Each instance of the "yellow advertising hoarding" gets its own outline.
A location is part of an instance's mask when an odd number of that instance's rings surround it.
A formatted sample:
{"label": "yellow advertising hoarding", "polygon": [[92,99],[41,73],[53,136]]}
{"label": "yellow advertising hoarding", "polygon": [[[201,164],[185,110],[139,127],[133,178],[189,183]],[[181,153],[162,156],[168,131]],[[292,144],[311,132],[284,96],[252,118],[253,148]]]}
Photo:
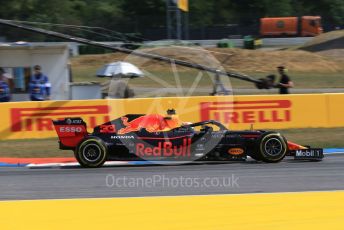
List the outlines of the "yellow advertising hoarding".
{"label": "yellow advertising hoarding", "polygon": [[255,129],[275,129],[321,127],[344,127],[344,107],[344,94],[315,94],[313,95],[280,95],[258,96],[238,96],[230,97],[226,96],[210,97],[149,98],[145,99],[123,99],[101,100],[73,101],[20,102],[0,103],[0,110],[2,117],[0,124],[0,139],[46,138],[56,136],[51,120],[69,117],[82,117],[87,124],[89,133],[97,125],[127,114],[149,114],[156,113],[165,114],[166,110],[174,107],[181,121],[194,122],[211,119],[218,120],[232,130],[249,129],[252,123]]}
{"label": "yellow advertising hoarding", "polygon": [[329,127],[344,127],[344,94],[329,94],[327,98],[328,101],[327,102],[328,118]]}

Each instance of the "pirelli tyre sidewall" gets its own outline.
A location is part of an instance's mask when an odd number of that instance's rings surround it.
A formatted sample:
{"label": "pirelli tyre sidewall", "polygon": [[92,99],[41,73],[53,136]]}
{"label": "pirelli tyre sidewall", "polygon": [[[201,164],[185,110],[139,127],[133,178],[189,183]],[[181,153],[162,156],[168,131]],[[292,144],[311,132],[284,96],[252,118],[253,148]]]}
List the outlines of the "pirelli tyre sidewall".
{"label": "pirelli tyre sidewall", "polygon": [[81,141],[80,143],[76,149],[75,152],[75,156],[80,165],[84,167],[94,168],[97,167],[101,167],[105,162],[107,158],[107,148],[104,142],[100,139],[96,137],[88,137]]}
{"label": "pirelli tyre sidewall", "polygon": [[275,163],[280,161],[286,156],[288,149],[286,140],[281,134],[273,132],[267,132],[262,135],[259,140],[257,144],[258,144],[256,154],[257,154],[255,158],[253,159],[258,159],[264,162],[271,163]]}

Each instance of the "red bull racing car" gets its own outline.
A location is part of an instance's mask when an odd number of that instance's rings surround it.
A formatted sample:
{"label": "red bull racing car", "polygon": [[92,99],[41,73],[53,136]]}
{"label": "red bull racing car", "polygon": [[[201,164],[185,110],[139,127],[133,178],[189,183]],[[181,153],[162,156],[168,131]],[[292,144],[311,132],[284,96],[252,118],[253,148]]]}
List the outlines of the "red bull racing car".
{"label": "red bull racing car", "polygon": [[286,156],[292,156],[296,159],[318,161],[323,158],[323,150],[318,148],[312,148],[299,145],[286,140],[280,133],[260,130],[238,131],[231,131],[217,121],[210,120],[193,123],[184,123],[180,125],[174,110],[168,110],[167,116],[156,114],[145,115],[141,114],[130,114],[105,123],[95,127],[92,133],[87,132],[86,123],[80,118],[68,118],[52,121],[59,138],[60,149],[74,151],[77,161],[84,167],[100,167],[108,160],[145,160],[162,162],[167,161],[179,161],[183,162],[200,161],[218,161],[245,160],[249,156],[255,160],[270,163],[280,162]]}

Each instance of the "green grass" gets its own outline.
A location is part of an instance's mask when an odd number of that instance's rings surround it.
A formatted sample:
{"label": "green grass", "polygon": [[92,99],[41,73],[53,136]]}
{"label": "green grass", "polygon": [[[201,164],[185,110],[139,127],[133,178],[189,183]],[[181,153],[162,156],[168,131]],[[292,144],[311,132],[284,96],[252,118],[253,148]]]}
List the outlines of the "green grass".
{"label": "green grass", "polygon": [[[51,138],[47,139],[37,139],[15,140],[6,140],[0,141],[0,157],[72,157],[74,152],[67,150],[63,151],[58,149],[58,145],[57,138]],[[315,147],[327,148],[332,147],[344,147],[344,128],[313,128],[311,129],[299,129],[279,130],[288,140],[304,145],[309,145]]]}
{"label": "green grass", "polygon": [[96,75],[95,75],[98,68],[92,67],[84,67],[84,66],[82,67],[72,68],[72,76],[73,82],[82,82],[97,81],[101,81],[106,79],[101,78],[97,78]]}
{"label": "green grass", "polygon": [[[289,75],[294,83],[296,88],[305,89],[330,88],[344,88],[344,73],[298,73],[290,72]],[[109,78],[99,78],[95,77],[96,67],[79,67],[73,69],[73,82],[85,82],[92,81],[105,82]],[[145,77],[137,79],[129,79],[129,85],[137,87],[146,87],[161,88],[162,86],[159,82],[155,81],[150,77]],[[178,73],[180,78],[181,84],[184,88],[189,88],[195,81],[198,71],[192,70],[183,71]],[[162,80],[172,86],[177,87],[175,76],[172,72],[164,71],[150,71],[155,77]],[[198,88],[212,88],[212,76],[204,72],[198,84]],[[232,78],[231,77],[230,81],[233,88],[256,88],[252,83]],[[269,75],[269,73],[245,73],[248,75],[258,79]]]}
{"label": "green grass", "polygon": [[[294,82],[295,88],[306,89],[331,88],[344,88],[344,73],[327,73],[329,74],[321,73],[298,73],[290,72],[288,74],[293,82]],[[255,87],[250,83],[235,79],[231,79],[231,84],[232,82],[233,87],[240,88],[250,88]],[[247,75],[257,78],[263,78],[270,74],[268,73],[247,73]],[[280,77],[275,73],[271,73],[276,75],[277,79]]]}
{"label": "green grass", "polygon": [[314,147],[327,148],[344,148],[344,128],[314,128],[310,129],[294,129],[276,130],[281,132],[288,140],[295,142],[302,145],[309,145]]}
{"label": "green grass", "polygon": [[11,140],[4,140],[0,141],[0,157],[72,157],[74,152],[70,151],[65,151],[59,150],[58,142],[58,138],[50,138],[48,139],[33,139]]}

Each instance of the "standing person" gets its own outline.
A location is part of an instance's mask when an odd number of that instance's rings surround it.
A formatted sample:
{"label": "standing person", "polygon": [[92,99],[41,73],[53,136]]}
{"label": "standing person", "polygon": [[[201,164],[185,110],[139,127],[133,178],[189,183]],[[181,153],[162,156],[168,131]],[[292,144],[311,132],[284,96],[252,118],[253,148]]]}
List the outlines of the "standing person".
{"label": "standing person", "polygon": [[9,81],[6,76],[3,68],[0,68],[0,102],[6,102],[10,101],[10,92]]}
{"label": "standing person", "polygon": [[286,68],[283,66],[278,66],[277,68],[281,78],[280,79],[279,84],[277,86],[279,89],[279,93],[282,94],[289,94],[289,88],[295,87],[294,86],[294,85],[292,81],[291,81],[289,77],[286,73]]}
{"label": "standing person", "polygon": [[30,99],[33,101],[41,101],[48,100],[50,99],[50,95],[51,85],[49,82],[48,77],[41,72],[41,66],[35,64],[34,69],[34,74],[35,75],[31,76],[29,85]]}
{"label": "standing person", "polygon": [[0,67],[0,75],[1,79],[7,83],[10,88],[10,90],[13,90],[14,86],[13,76],[10,73],[6,72],[4,68]]}

